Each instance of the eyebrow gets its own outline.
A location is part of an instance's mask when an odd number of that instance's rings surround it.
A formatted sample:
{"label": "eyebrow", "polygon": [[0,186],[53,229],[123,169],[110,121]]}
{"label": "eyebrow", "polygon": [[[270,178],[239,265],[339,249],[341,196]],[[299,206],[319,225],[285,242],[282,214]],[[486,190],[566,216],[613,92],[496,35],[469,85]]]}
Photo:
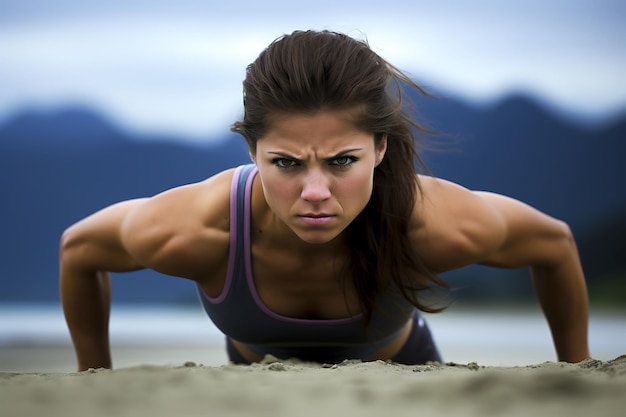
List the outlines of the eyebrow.
{"label": "eyebrow", "polygon": [[[340,151],[337,153],[321,159],[326,160],[330,160],[342,157],[346,155],[355,152],[360,151],[364,148],[351,148]],[[300,159],[286,152],[280,151],[268,151],[267,153],[271,155],[275,155],[287,158],[296,160],[300,160]]]}

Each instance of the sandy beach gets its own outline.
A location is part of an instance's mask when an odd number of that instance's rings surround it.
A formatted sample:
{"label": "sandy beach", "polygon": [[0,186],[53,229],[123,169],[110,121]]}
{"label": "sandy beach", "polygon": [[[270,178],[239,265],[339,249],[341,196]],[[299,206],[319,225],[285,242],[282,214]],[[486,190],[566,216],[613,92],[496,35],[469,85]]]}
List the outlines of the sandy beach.
{"label": "sandy beach", "polygon": [[326,415],[357,416],[476,416],[495,415],[518,416],[540,415],[559,416],[623,416],[626,405],[626,355],[607,361],[590,359],[577,364],[548,362],[520,367],[504,367],[482,366],[478,363],[412,366],[398,365],[384,362],[363,363],[353,360],[334,366],[290,361],[282,362],[270,357],[260,364],[245,366],[238,365],[204,366],[190,362],[176,366],[142,366],[105,370],[91,370],[80,373],[32,373],[0,372],[0,415],[9,417],[45,415],[49,417],[62,416],[192,416],[199,415],[234,416],[322,416]]}
{"label": "sandy beach", "polygon": [[590,341],[594,358],[578,364],[555,363],[548,330],[539,312],[454,310],[429,317],[446,365],[405,366],[380,362],[369,363],[349,362],[334,366],[268,359],[265,363],[248,366],[229,365],[224,349],[223,335],[208,326],[208,319],[198,310],[141,309],[135,310],[114,309],[112,320],[112,348],[115,370],[98,370],[75,373],[75,358],[61,312],[57,309],[4,309],[0,315],[0,417],[37,416],[134,416],[322,416],[474,416],[497,415],[516,416],[623,416],[626,409],[626,324],[624,313],[591,314]]}

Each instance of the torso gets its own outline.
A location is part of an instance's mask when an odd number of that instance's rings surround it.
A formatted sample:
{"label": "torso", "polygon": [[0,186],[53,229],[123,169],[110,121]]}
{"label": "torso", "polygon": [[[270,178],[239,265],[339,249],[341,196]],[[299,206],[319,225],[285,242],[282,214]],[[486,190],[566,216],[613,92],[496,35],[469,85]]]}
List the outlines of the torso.
{"label": "torso", "polygon": [[[283,312],[288,316],[297,317],[312,316],[334,318],[347,317],[349,311],[359,310],[358,298],[349,280],[342,283],[339,274],[340,265],[343,261],[339,250],[329,250],[327,254],[321,252],[313,256],[312,252],[294,249],[293,245],[270,241],[271,231],[264,226],[270,210],[263,197],[259,176],[253,182],[251,206],[251,239],[254,276],[260,295],[270,308]],[[208,208],[202,220],[207,230],[186,239],[181,245],[187,248],[198,245],[191,242],[202,241],[202,250],[188,263],[198,261],[191,274],[171,274],[184,276],[197,282],[208,295],[215,296],[221,293],[227,273],[230,220],[223,213],[229,213],[230,192],[233,170],[228,170],[211,179],[211,186],[198,188],[203,195],[198,199]],[[429,258],[437,259],[431,252],[452,253],[444,233],[438,234],[435,240],[441,248],[433,248],[433,238],[425,246],[421,244],[432,231],[425,232],[422,223],[413,225],[412,234],[421,252],[429,250]],[[423,188],[430,189],[433,181],[422,181]],[[348,301],[349,309],[345,307],[344,296]],[[436,269],[448,269],[437,265]]]}
{"label": "torso", "polygon": [[[228,255],[208,278],[199,283],[200,289],[208,296],[222,301],[204,299],[205,307],[216,323],[230,337],[228,329],[244,337],[253,337],[247,343],[267,343],[271,340],[286,342],[276,331],[283,327],[292,328],[285,334],[299,333],[295,340],[301,343],[312,336],[305,336],[311,330],[322,344],[333,340],[350,343],[343,335],[352,334],[361,342],[355,342],[357,347],[368,338],[360,317],[361,307],[355,290],[350,279],[341,279],[341,268],[346,256],[334,248],[329,251],[320,246],[299,248],[285,243],[284,239],[274,239],[266,220],[268,213],[257,177],[252,185],[250,239],[250,269],[248,290],[258,295],[260,301],[250,303],[248,294],[240,302],[229,298],[241,293],[241,289],[233,290],[231,281],[227,283]],[[399,311],[392,323],[382,324],[389,320],[378,314],[374,321],[377,329],[387,326],[396,336],[376,351],[371,351],[365,359],[389,359],[402,347],[410,329],[410,310],[405,304]],[[241,315],[234,319],[233,314],[243,314],[251,319],[249,325],[260,327],[275,333],[266,340],[265,332],[251,332],[257,336],[250,336],[247,323],[242,329],[241,320],[247,321]],[[231,337],[240,352],[250,361],[261,359]],[[239,309],[240,303],[244,303],[247,313],[234,313],[232,309]],[[284,322],[293,319],[306,321],[299,324]],[[330,323],[334,320],[346,320],[343,325]],[[389,306],[390,298],[385,296],[384,304]],[[322,334],[328,335],[329,341],[324,343]],[[329,333],[322,332],[322,322]],[[223,293],[226,283],[231,289]],[[311,321],[319,321],[319,325],[314,325]],[[240,264],[245,261],[237,257]],[[400,316],[405,318],[398,323]]]}
{"label": "torso", "polygon": [[[252,213],[251,236],[252,263],[254,280],[259,295],[267,307],[276,313],[289,317],[315,319],[335,319],[349,317],[360,311],[358,297],[350,280],[341,279],[339,273],[344,259],[336,252],[314,256],[310,253],[303,254],[292,250],[289,245],[274,244],[268,237],[270,233],[263,228],[261,219],[266,218],[268,208],[264,202],[258,176],[254,181],[252,195]],[[227,273],[228,257],[226,256],[201,279],[195,279],[208,296],[217,297],[223,290]],[[219,198],[229,200],[230,194]],[[229,242],[220,242],[221,247]],[[227,181],[233,178],[230,174]]]}

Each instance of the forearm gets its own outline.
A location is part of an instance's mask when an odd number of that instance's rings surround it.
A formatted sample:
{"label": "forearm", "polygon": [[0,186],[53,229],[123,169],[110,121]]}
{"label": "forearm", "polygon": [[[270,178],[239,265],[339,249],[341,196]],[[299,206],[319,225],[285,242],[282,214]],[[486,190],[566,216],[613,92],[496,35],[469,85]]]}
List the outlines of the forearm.
{"label": "forearm", "polygon": [[112,367],[108,333],[111,293],[109,273],[104,271],[119,272],[127,272],[142,269],[142,265],[130,255],[121,238],[121,230],[129,211],[141,204],[143,199],[127,201],[112,205],[89,216],[68,228],[61,237],[59,253],[61,302],[77,356],[79,369]]}
{"label": "forearm", "polygon": [[533,267],[532,272],[535,291],[551,330],[558,360],[570,362],[578,362],[590,356],[588,344],[588,295],[583,273],[575,248],[568,255],[564,260],[557,265],[549,267]]}
{"label": "forearm", "polygon": [[79,372],[90,368],[112,368],[109,342],[108,329],[111,293],[109,275],[105,272],[88,272],[73,270],[71,266],[61,264],[61,299],[66,320],[77,356]]}

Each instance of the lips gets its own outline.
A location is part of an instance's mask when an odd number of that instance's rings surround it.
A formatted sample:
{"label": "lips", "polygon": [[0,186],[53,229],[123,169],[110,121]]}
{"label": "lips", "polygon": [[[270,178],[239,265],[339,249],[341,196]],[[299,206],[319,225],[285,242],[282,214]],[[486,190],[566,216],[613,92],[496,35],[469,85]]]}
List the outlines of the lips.
{"label": "lips", "polygon": [[331,221],[334,217],[333,215],[325,213],[306,213],[298,216],[301,220],[307,224],[312,225],[324,225]]}
{"label": "lips", "polygon": [[307,213],[305,214],[300,215],[300,217],[321,218],[324,217],[332,217],[332,215],[331,214],[323,213]]}

